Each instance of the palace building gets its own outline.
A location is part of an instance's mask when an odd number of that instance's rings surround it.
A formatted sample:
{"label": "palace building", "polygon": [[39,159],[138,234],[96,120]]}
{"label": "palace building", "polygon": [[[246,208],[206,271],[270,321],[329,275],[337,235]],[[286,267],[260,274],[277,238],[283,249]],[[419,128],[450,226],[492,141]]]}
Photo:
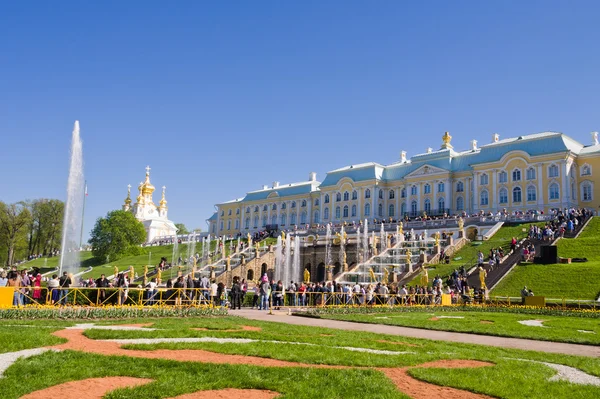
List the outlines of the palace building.
{"label": "palace building", "polygon": [[140,183],[138,187],[139,193],[135,202],[132,207],[132,201],[130,195],[131,185],[128,185],[128,193],[123,205],[122,210],[132,212],[136,218],[143,223],[147,233],[147,242],[151,242],[156,238],[172,236],[176,235],[177,229],[172,221],[168,219],[167,215],[168,209],[165,194],[166,187],[162,186],[162,198],[157,207],[153,202],[153,194],[155,188],[150,181],[150,167],[147,165],[145,181]]}
{"label": "palace building", "polygon": [[505,210],[509,212],[548,211],[559,208],[582,207],[596,210],[600,204],[600,184],[595,181],[600,172],[600,146],[597,132],[592,132],[592,145],[584,145],[561,133],[547,132],[504,139],[494,134],[490,143],[479,146],[476,140],[471,141],[471,148],[465,151],[456,151],[451,144],[452,137],[447,131],[442,138],[442,146],[437,150],[428,149],[425,153],[408,158],[403,150],[398,162],[386,166],[373,162],[348,166],[328,172],[322,182],[317,182],[315,173],[310,173],[308,181],[283,185],[276,182],[257,191],[248,192],[244,197],[215,205],[217,210],[208,220],[210,234],[223,235],[260,231],[269,225],[284,230],[292,229],[296,225],[351,222],[366,219],[398,219],[406,217],[451,215],[460,213],[497,212]]}

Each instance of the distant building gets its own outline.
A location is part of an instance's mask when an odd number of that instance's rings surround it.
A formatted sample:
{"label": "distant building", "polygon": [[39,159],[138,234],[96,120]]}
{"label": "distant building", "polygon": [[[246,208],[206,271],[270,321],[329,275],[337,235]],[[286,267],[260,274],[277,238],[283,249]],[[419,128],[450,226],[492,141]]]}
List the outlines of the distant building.
{"label": "distant building", "polygon": [[424,153],[408,158],[403,150],[398,162],[386,166],[373,162],[348,166],[329,172],[322,183],[317,182],[315,174],[311,173],[307,182],[280,185],[277,181],[270,187],[248,193],[242,198],[216,205],[217,211],[207,220],[210,233],[220,235],[252,232],[262,230],[267,226],[276,226],[280,229],[291,229],[295,225],[351,222],[366,219],[397,219],[424,215],[435,216],[483,212],[548,211],[559,208],[580,207],[597,210],[600,204],[600,181],[597,185],[594,178],[600,176],[600,146],[597,132],[592,132],[592,144],[586,146],[561,133],[547,132],[500,140],[499,134],[494,134],[490,143],[479,147],[474,139],[467,151],[455,151],[451,143],[451,137],[446,131],[439,150],[434,151],[430,148]]}
{"label": "distant building", "polygon": [[144,182],[140,183],[138,187],[139,193],[135,203],[131,206],[132,201],[130,195],[131,185],[128,185],[128,194],[122,209],[126,211],[130,211],[136,218],[144,224],[147,234],[147,242],[150,242],[157,238],[176,235],[177,229],[172,221],[168,220],[167,214],[168,210],[165,194],[166,187],[163,185],[162,198],[158,207],[153,202],[153,194],[155,188],[150,181],[150,167],[146,167],[146,177]]}

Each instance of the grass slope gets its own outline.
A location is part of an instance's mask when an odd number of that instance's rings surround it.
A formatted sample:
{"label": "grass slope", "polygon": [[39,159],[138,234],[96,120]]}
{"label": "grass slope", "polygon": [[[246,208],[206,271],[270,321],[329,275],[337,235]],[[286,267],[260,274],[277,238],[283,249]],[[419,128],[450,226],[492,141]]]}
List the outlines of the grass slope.
{"label": "grass slope", "polygon": [[545,265],[523,264],[516,267],[505,279],[501,281],[491,294],[501,296],[519,296],[524,285],[533,290],[534,294],[554,298],[583,299],[596,299],[600,294],[600,218],[595,216],[577,239],[560,239],[557,243],[559,257],[586,258],[591,261],[584,263]]}

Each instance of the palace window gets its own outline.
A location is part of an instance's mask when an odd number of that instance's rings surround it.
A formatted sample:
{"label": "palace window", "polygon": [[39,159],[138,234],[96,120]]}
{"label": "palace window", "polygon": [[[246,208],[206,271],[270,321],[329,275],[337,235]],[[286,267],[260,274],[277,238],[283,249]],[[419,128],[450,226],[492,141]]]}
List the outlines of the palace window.
{"label": "palace window", "polygon": [[344,200],[344,201],[348,201],[349,199],[349,194],[348,192],[344,192],[343,196]]}
{"label": "palace window", "polygon": [[351,213],[352,217],[356,217],[357,213],[357,207],[356,205],[352,205],[352,211]]}
{"label": "palace window", "polygon": [[282,202],[281,209],[283,210],[287,209],[285,208],[287,207],[285,201],[283,204]]}
{"label": "palace window", "polygon": [[245,219],[245,229],[249,229],[250,227],[250,219],[249,217]]}
{"label": "palace window", "polygon": [[401,190],[401,198],[406,198],[406,190],[407,189],[403,188]]}
{"label": "palace window", "polygon": [[220,223],[220,230],[224,230],[224,223],[222,220]]}
{"label": "palace window", "polygon": [[456,192],[464,192],[464,183],[461,181],[460,181],[456,183]]}
{"label": "palace window", "polygon": [[325,208],[324,211],[324,218],[325,220],[329,219],[329,208]]}
{"label": "palace window", "polygon": [[307,202],[306,200],[302,200],[301,204],[301,208],[302,206],[303,208],[307,206]]}
{"label": "palace window", "polygon": [[341,202],[342,198],[341,193],[337,193],[336,196],[336,202]]}
{"label": "palace window", "polygon": [[292,201],[291,206],[292,210],[294,208],[296,208],[296,202],[294,201]]}
{"label": "palace window", "polygon": [[235,228],[236,230],[239,229],[239,221],[237,218],[235,221]]}
{"label": "palace window", "polygon": [[314,212],[314,223],[319,223],[319,218],[320,214],[318,210]]}
{"label": "palace window", "polygon": [[445,189],[445,184],[443,182],[439,182],[438,185],[438,191],[439,193],[443,193]]}
{"label": "palace window", "polygon": [[395,191],[393,190],[389,190],[389,199],[394,199],[395,197]]}
{"label": "palace window", "polygon": [[336,219],[340,219],[341,211],[340,207],[338,205],[335,209],[335,217]]}
{"label": "palace window", "polygon": [[424,202],[424,208],[425,212],[429,214],[431,211],[431,203],[429,199],[427,198]]}
{"label": "palace window", "polygon": [[383,206],[384,205],[380,204],[378,206],[378,215],[379,217],[383,217]]}
{"label": "palace window", "polygon": [[592,174],[590,166],[586,164],[581,167],[581,176],[588,176]]}
{"label": "palace window", "polygon": [[282,214],[280,218],[281,219],[281,223],[279,223],[283,226],[285,226],[287,221],[287,219],[286,214]]}
{"label": "palace window", "polygon": [[507,204],[508,202],[508,190],[505,188],[501,188],[499,191],[499,204]]}
{"label": "palace window", "polygon": [[558,200],[560,196],[559,189],[559,185],[556,183],[552,183],[549,187],[549,199],[552,200]]}
{"label": "palace window", "polygon": [[439,213],[443,213],[445,210],[445,199],[443,198],[439,198],[438,201],[438,211]]}
{"label": "palace window", "polygon": [[352,193],[352,200],[357,200],[358,194],[356,190],[355,189]]}
{"label": "palace window", "polygon": [[527,201],[536,201],[537,197],[536,189],[535,186],[528,186],[527,189]]}
{"label": "palace window", "polygon": [[264,212],[268,211],[268,206],[266,205],[263,206],[263,211],[266,211]]}
{"label": "palace window", "polygon": [[290,223],[291,225],[295,225],[296,223],[296,219],[297,217],[295,213],[292,213],[290,219]]}
{"label": "palace window", "polygon": [[527,180],[535,180],[536,178],[536,172],[535,168],[531,167],[527,169]]}
{"label": "palace window", "polygon": [[418,206],[417,201],[412,201],[411,204],[411,211],[412,215],[416,215],[418,211]]}
{"label": "palace window", "polygon": [[522,191],[520,187],[515,187],[513,190],[513,203],[520,203],[522,200]]}
{"label": "palace window", "polygon": [[557,165],[551,165],[548,170],[548,174],[549,178],[555,178],[559,176],[559,169]]}
{"label": "palace window", "polygon": [[379,189],[381,190],[378,190],[378,195],[379,199],[383,199],[383,190]]}
{"label": "palace window", "polygon": [[260,207],[256,206],[255,205],[254,212],[259,212],[259,208]]}
{"label": "palace window", "polygon": [[498,175],[498,179],[499,183],[507,183],[508,181],[508,176],[506,171],[500,171]]}
{"label": "palace window", "polygon": [[459,212],[460,211],[464,210],[464,201],[462,197],[458,197],[456,201],[456,208]]}
{"label": "palace window", "polygon": [[267,216],[263,216],[262,219],[262,226],[263,228],[266,227],[267,223]]}
{"label": "palace window", "polygon": [[411,195],[417,195],[417,187],[418,186],[415,185],[411,186]]}
{"label": "palace window", "polygon": [[306,212],[303,212],[301,215],[300,219],[300,223],[302,224],[306,224],[307,223],[306,220],[306,216],[307,216]]}
{"label": "palace window", "polygon": [[[232,215],[232,211],[230,208],[228,211],[228,216],[231,216]],[[239,209],[238,212],[239,214]]]}
{"label": "palace window", "polygon": [[316,206],[319,206],[320,202],[320,201],[317,197],[314,202],[315,207]]}
{"label": "palace window", "polygon": [[[514,169],[512,173],[512,181],[515,182],[521,181],[521,173],[520,169]],[[513,191],[514,193],[514,190]]]}
{"label": "palace window", "polygon": [[228,220],[227,226],[227,230],[231,230],[231,220]]}
{"label": "palace window", "polygon": [[401,212],[399,216],[403,217],[406,213],[406,203],[403,202],[401,205]]}
{"label": "palace window", "polygon": [[326,194],[324,198],[324,203],[330,203],[330,199],[329,194]]}
{"label": "palace window", "polygon": [[430,194],[431,192],[431,188],[430,184],[425,184],[424,187],[424,194]]}
{"label": "palace window", "polygon": [[390,204],[388,210],[388,216],[390,217],[394,217],[395,212],[395,208],[393,204]]}
{"label": "palace window", "polygon": [[349,209],[347,205],[346,204],[343,208],[343,217],[346,218],[349,216]]}
{"label": "palace window", "polygon": [[220,216],[224,216],[224,209],[223,211],[222,209],[221,214]]}
{"label": "palace window", "polygon": [[590,182],[583,182],[581,188],[582,186],[582,200],[585,201],[590,201],[593,199],[593,195],[592,186]]}
{"label": "palace window", "polygon": [[489,202],[489,198],[487,190],[483,190],[480,194],[480,205],[485,206],[487,206]]}
{"label": "palace window", "polygon": [[271,223],[273,226],[277,225],[277,216],[275,215],[274,214],[271,218]]}
{"label": "palace window", "polygon": [[365,192],[365,198],[367,198],[367,199],[371,197],[371,193],[370,189],[366,189]]}
{"label": "palace window", "polygon": [[277,210],[277,204],[273,204],[272,206],[272,210],[275,211]]}
{"label": "palace window", "polygon": [[365,204],[364,209],[364,215],[366,216],[370,216],[370,204],[366,203],[368,204]]}
{"label": "palace window", "polygon": [[484,173],[480,177],[480,185],[487,185],[489,180],[488,175]]}

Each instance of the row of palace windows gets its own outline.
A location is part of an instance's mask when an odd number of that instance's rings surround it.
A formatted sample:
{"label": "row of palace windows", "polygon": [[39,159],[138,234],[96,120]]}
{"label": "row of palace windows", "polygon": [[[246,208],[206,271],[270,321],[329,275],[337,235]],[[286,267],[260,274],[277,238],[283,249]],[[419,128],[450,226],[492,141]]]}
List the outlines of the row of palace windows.
{"label": "row of palace windows", "polygon": [[[560,200],[560,187],[558,183],[553,183],[548,186],[548,194],[549,200]],[[584,201],[590,201],[592,198],[592,188],[591,183],[587,182],[582,184],[582,197]],[[507,188],[501,188],[498,193],[498,204],[503,205],[508,204],[509,192]],[[537,201],[537,190],[535,186],[528,186],[526,190],[526,202]],[[512,189],[512,203],[518,203],[522,202],[523,195],[521,187],[516,187]],[[489,192],[485,189],[480,192],[479,204],[483,206],[489,205]],[[572,187],[572,195],[575,199],[575,194],[574,185]]]}
{"label": "row of palace windows", "polygon": [[[548,168],[548,178],[558,178],[560,174],[558,165],[550,165]],[[514,169],[511,174],[512,181],[517,182],[522,180],[522,171],[519,169]],[[533,167],[531,167],[526,170],[526,180],[536,180],[536,169]],[[498,174],[498,183],[507,183],[509,175],[506,171],[499,171]],[[489,185],[489,176],[486,172],[480,175],[479,180],[480,185]],[[589,165],[583,165],[581,169],[581,175],[591,175],[591,169]],[[459,191],[457,186],[457,192]]]}

